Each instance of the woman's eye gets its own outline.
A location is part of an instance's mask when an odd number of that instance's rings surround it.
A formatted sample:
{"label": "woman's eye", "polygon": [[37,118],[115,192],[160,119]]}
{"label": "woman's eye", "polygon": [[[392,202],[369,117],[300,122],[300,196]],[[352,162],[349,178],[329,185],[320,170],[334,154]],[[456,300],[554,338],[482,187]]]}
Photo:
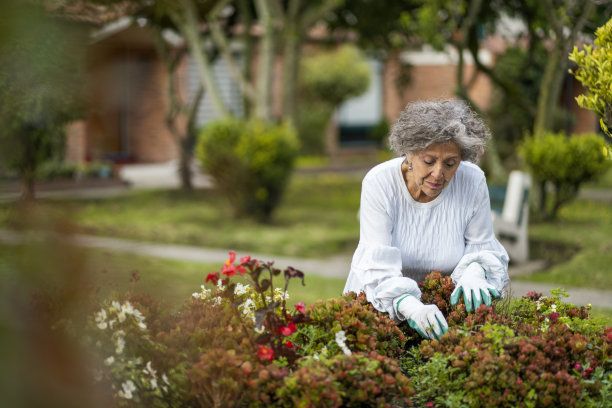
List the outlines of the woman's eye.
{"label": "woman's eye", "polygon": [[446,165],[449,169],[450,168],[454,167],[456,163],[446,163]]}
{"label": "woman's eye", "polygon": [[426,165],[430,165],[428,166],[435,164],[433,163],[435,162],[431,161],[424,160],[424,162]]}

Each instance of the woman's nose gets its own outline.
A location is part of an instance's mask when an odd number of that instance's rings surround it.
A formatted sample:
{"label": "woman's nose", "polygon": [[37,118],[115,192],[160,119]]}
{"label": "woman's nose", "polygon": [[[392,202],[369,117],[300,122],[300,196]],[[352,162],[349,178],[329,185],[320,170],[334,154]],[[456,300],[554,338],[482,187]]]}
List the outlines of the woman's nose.
{"label": "woman's nose", "polygon": [[443,178],[443,168],[440,164],[439,166],[434,166],[434,167],[432,171],[432,175],[435,179],[439,179]]}

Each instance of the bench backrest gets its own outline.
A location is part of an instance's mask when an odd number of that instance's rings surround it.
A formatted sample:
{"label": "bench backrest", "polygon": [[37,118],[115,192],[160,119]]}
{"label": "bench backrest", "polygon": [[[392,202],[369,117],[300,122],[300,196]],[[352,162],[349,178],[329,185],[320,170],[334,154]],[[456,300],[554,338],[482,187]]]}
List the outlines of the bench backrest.
{"label": "bench backrest", "polygon": [[502,211],[501,218],[505,221],[516,225],[520,225],[524,216],[524,212],[528,210],[528,201],[529,191],[531,187],[531,179],[529,174],[514,169],[510,174]]}

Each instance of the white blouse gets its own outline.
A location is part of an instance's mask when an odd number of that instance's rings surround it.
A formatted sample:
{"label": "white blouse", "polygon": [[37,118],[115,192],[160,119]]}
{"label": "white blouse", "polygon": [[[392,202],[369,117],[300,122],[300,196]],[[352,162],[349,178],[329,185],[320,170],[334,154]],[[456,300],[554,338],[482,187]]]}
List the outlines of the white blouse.
{"label": "white blouse", "polygon": [[507,271],[509,259],[506,251],[494,236],[488,191],[484,172],[477,166],[469,162],[461,162],[454,176],[438,197],[428,203],[421,203],[414,200],[407,189],[401,170],[403,156],[380,164],[369,171],[362,183],[360,215],[360,241],[354,254],[344,292],[365,292],[367,298],[377,310],[389,313],[391,317],[397,318],[392,306],[393,299],[403,294],[411,294],[420,299],[421,292],[417,284],[435,269],[450,277],[456,283],[470,263],[476,261],[485,268],[487,281],[501,293],[509,280]]}

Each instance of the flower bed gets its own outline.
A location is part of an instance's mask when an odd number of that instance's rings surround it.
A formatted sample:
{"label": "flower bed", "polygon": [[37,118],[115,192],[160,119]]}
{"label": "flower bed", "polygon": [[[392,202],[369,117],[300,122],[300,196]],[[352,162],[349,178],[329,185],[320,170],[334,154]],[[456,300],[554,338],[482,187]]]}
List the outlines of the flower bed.
{"label": "flower bed", "polygon": [[[589,308],[563,303],[563,291],[555,291],[549,298],[535,292],[515,302],[505,299],[467,315],[463,303],[451,307],[449,299],[454,286],[451,280],[435,270],[421,285],[424,303],[436,303],[449,322],[449,332],[439,340],[424,340],[406,324],[399,324],[371,306],[363,295],[350,294],[308,305],[298,303],[290,310],[287,306],[287,287],[292,280],[303,281],[303,273],[290,267],[282,271],[269,262],[263,262],[246,257],[236,261],[234,252],[219,272],[207,275],[210,288],[203,286],[177,313],[170,313],[152,299],[132,294],[123,295],[96,305],[82,331],[73,324],[58,324],[55,309],[39,297],[36,304],[46,310],[45,317],[57,329],[66,328],[90,350],[95,363],[91,370],[92,380],[109,393],[115,406],[177,407],[186,406],[217,407],[406,407],[463,407],[599,407],[612,406],[610,346],[612,342],[612,329],[589,316]],[[284,280],[282,289],[274,286],[274,278]]]}

